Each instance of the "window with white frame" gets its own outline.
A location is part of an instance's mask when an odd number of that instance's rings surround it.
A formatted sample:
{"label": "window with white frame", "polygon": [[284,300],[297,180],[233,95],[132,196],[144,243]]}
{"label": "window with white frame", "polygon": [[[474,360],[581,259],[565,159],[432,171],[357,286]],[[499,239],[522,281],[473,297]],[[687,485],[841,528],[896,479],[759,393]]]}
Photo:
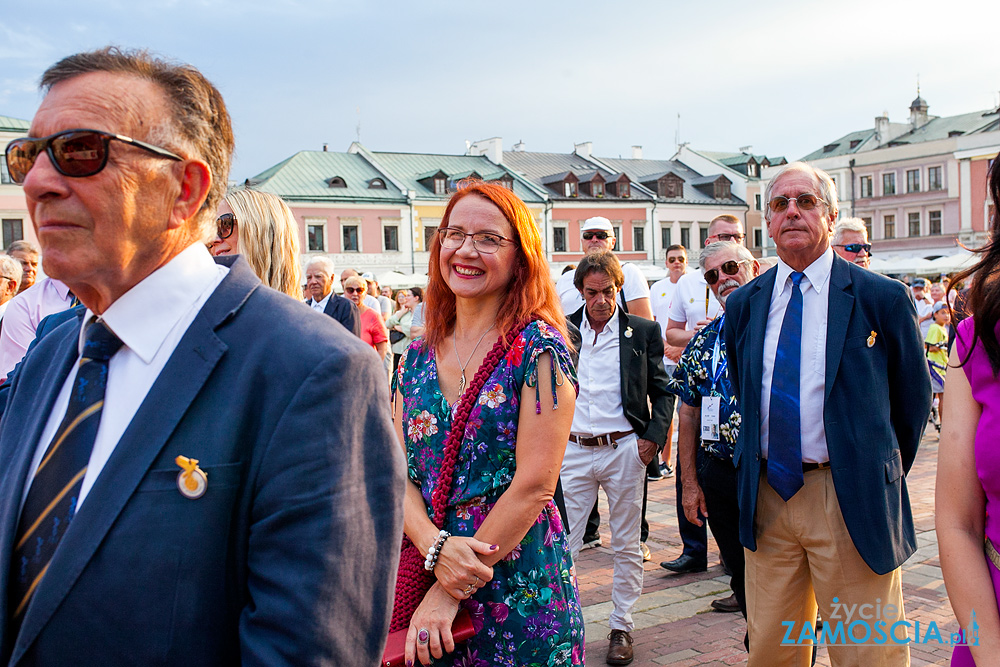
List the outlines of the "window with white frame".
{"label": "window with white frame", "polygon": [[661,247],[665,249],[672,245],[673,245],[672,236],[672,232],[671,225],[662,225],[661,228]]}
{"label": "window with white frame", "polygon": [[895,215],[885,215],[883,219],[884,223],[883,236],[884,239],[893,239],[896,237],[895,226]]}
{"label": "window with white frame", "polygon": [[307,235],[307,252],[325,252],[326,248],[325,237],[325,227],[326,219],[322,218],[305,217],[304,219]]}
{"label": "window with white frame", "polygon": [[929,167],[927,171],[927,186],[929,191],[935,191],[943,189],[942,174],[942,169],[939,165],[934,167]]}
{"label": "window with white frame", "polygon": [[908,236],[915,237],[920,236],[921,231],[920,227],[921,227],[920,212],[910,212],[908,215]]}
{"label": "window with white frame", "polygon": [[346,222],[342,220],[341,224],[342,240],[342,252],[360,252],[360,224],[357,222]]}
{"label": "window with white frame", "polygon": [[906,170],[907,193],[913,193],[920,192],[920,169],[917,169]]}
{"label": "window with white frame", "polygon": [[383,250],[387,252],[392,252],[399,251],[399,225],[387,225],[389,224],[383,226]]}
{"label": "window with white frame", "polygon": [[873,179],[871,175],[864,176],[861,176],[859,180],[859,198],[871,198],[873,195],[872,185],[873,187]]}
{"label": "window with white frame", "polygon": [[762,204],[762,196],[760,193],[754,194],[755,210],[761,210]]}
{"label": "window with white frame", "polygon": [[564,225],[559,225],[557,226],[553,226],[553,252],[567,252],[568,248],[568,228]]}
{"label": "window with white frame", "polygon": [[896,195],[896,185],[895,172],[890,172],[882,174],[882,192],[883,196]]}
{"label": "window with white frame", "polygon": [[873,239],[872,218],[870,217],[862,217],[862,220],[865,226],[867,234],[867,238],[869,242]]}
{"label": "window with white frame", "polygon": [[934,211],[929,211],[928,216],[928,220],[929,226],[928,231],[929,235],[940,235],[942,232],[942,213],[939,209]]}
{"label": "window with white frame", "polygon": [[615,241],[614,246],[612,250],[617,252],[621,251],[621,221],[613,221],[613,233],[615,237]]}
{"label": "window with white frame", "polygon": [[441,221],[440,219],[422,218],[424,237],[424,250],[429,252],[434,242],[437,242],[437,230]]}
{"label": "window with white frame", "polygon": [[19,218],[12,218],[10,219],[2,219],[2,240],[4,248],[8,247],[12,242],[23,240],[23,220]]}
{"label": "window with white frame", "polygon": [[644,252],[645,250],[644,227],[640,226],[633,226],[633,250],[639,252]]}

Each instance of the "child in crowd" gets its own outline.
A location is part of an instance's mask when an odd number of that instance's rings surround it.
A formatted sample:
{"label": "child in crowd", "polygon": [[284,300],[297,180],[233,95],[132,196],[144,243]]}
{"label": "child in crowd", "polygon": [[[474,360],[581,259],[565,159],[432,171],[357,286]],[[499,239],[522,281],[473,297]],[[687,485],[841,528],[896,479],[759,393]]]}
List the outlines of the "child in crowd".
{"label": "child in crowd", "polygon": [[940,432],[941,428],[940,400],[944,390],[944,382],[947,369],[949,336],[947,328],[951,320],[949,307],[947,301],[941,301],[934,304],[932,313],[933,320],[925,339],[926,356],[931,378],[932,390],[934,395],[932,407],[931,417],[936,429]]}

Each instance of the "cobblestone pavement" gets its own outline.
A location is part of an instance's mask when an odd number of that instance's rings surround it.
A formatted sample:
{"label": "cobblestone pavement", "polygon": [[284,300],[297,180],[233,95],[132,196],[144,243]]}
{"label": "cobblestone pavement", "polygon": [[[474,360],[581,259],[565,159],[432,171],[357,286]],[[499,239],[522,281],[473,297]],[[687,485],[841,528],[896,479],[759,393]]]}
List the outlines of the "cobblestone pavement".
{"label": "cobblestone pavement", "polygon": [[[710,601],[729,595],[728,580],[719,563],[718,550],[710,538],[708,572],[678,576],[661,568],[658,563],[676,558],[680,553],[680,541],[676,526],[674,479],[649,482],[647,518],[650,524],[649,546],[654,559],[645,565],[644,588],[633,615],[636,627],[634,633],[635,665],[671,665],[678,667],[745,664],[746,658],[742,642],[746,625],[741,615],[712,612]],[[903,592],[908,621],[919,621],[925,629],[930,621],[935,621],[945,639],[959,629],[948,602],[940,568],[935,530],[933,497],[937,455],[938,436],[932,427],[923,441],[907,481],[917,536],[918,551],[903,566]],[[608,545],[581,552],[577,567],[587,634],[587,666],[604,666],[609,629],[607,622],[611,609],[612,553]],[[951,649],[935,643],[911,644],[911,664],[915,667],[923,665],[948,665]],[[826,648],[820,648],[816,665],[830,666],[830,660]],[[606,521],[601,526],[603,545],[611,543]],[[607,516],[606,500],[601,492],[602,520]]]}

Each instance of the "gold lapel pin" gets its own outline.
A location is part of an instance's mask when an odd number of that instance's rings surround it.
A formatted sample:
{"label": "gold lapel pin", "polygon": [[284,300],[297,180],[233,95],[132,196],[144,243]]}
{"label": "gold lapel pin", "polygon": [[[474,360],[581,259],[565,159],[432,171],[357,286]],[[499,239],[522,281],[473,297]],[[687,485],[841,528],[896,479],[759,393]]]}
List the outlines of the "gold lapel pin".
{"label": "gold lapel pin", "polygon": [[199,460],[189,458],[181,455],[176,457],[175,461],[177,465],[181,467],[182,471],[178,474],[177,481],[178,488],[183,496],[189,499],[197,499],[204,495],[207,489],[207,473],[198,467]]}
{"label": "gold lapel pin", "polygon": [[871,331],[870,335],[867,339],[867,347],[871,348],[872,347],[874,346],[876,339],[877,334],[875,331]]}

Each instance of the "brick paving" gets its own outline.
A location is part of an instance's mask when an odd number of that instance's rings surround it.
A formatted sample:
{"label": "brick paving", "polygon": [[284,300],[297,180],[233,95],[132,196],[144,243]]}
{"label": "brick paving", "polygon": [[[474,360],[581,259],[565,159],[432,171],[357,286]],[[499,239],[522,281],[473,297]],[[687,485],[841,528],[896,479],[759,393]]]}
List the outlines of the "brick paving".
{"label": "brick paving", "polygon": [[[728,578],[719,564],[718,550],[710,538],[708,572],[676,576],[658,566],[660,562],[677,558],[681,549],[674,503],[674,479],[649,483],[647,518],[651,526],[648,544],[654,559],[645,565],[644,589],[634,612],[635,665],[670,665],[678,667],[743,665],[747,661],[742,642],[746,627],[742,615],[712,612],[710,605],[711,600],[729,595]],[[918,550],[903,566],[903,592],[908,621],[921,621],[922,627],[934,620],[944,636],[959,629],[948,602],[941,573],[934,524],[934,482],[936,470],[938,436],[932,427],[925,437],[907,481],[917,537]],[[587,636],[587,666],[605,665],[613,562],[610,548],[605,546],[581,552],[577,565]],[[914,667],[925,665],[948,665],[951,648],[935,644],[912,644],[911,663]],[[830,666],[830,659],[826,649],[820,647],[816,665]],[[611,543],[606,521],[601,526],[603,545]],[[606,501],[601,493],[602,519],[607,516]]]}

